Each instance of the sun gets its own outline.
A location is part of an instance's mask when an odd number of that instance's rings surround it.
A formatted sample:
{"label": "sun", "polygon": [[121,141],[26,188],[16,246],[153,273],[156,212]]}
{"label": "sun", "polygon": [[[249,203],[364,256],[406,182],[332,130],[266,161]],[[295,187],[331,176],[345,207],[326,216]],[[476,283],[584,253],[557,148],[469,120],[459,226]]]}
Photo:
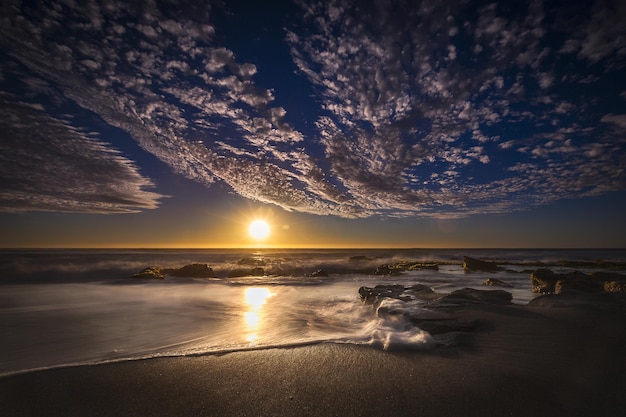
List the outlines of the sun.
{"label": "sun", "polygon": [[268,223],[263,220],[256,220],[249,224],[248,232],[250,236],[256,240],[263,240],[267,238],[270,232],[270,228]]}

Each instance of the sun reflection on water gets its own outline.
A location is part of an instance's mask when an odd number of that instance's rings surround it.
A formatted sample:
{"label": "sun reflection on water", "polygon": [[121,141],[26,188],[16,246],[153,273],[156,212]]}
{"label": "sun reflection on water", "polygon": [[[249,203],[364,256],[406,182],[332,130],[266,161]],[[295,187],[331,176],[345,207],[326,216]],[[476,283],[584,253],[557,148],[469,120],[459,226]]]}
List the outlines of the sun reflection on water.
{"label": "sun reflection on water", "polygon": [[258,339],[258,332],[262,324],[262,309],[269,298],[275,295],[269,289],[260,287],[250,287],[245,290],[244,297],[245,302],[248,306],[248,310],[244,314],[244,319],[247,331],[246,341],[250,343],[255,343]]}

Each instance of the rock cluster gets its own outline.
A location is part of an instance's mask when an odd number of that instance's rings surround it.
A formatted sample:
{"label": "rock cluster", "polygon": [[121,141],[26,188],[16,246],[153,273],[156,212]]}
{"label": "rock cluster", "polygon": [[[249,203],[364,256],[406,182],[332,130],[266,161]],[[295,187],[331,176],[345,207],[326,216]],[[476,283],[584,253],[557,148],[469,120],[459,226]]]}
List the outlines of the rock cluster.
{"label": "rock cluster", "polygon": [[539,269],[530,274],[530,278],[532,286],[531,290],[535,293],[550,294],[557,294],[569,291],[574,291],[586,293],[619,292],[625,293],[626,285],[626,276],[617,273],[605,272],[600,272],[588,274],[579,271],[575,271],[566,273],[556,273],[548,269]]}

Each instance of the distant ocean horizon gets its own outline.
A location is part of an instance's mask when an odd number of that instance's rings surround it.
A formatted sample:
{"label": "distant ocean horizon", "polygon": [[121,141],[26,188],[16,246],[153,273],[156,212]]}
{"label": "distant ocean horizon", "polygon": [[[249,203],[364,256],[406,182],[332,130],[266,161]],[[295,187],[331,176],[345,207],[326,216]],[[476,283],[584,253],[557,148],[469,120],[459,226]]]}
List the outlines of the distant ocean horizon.
{"label": "distant ocean horizon", "polygon": [[[529,278],[530,271],[546,267],[557,272],[579,270],[585,272],[626,270],[626,249],[473,249],[465,248],[443,249],[255,249],[117,249],[51,248],[46,249],[0,249],[0,376],[78,364],[92,364],[166,356],[180,356],[318,343],[345,343],[377,346],[380,336],[392,334],[398,348],[419,350],[433,348],[430,335],[418,329],[411,333],[376,316],[371,306],[362,304],[358,291],[361,286],[373,287],[379,284],[425,285],[442,294],[463,288],[485,289],[483,282],[488,278],[496,278],[506,283],[515,304],[524,305],[534,298]],[[131,277],[147,267],[179,268],[191,264],[208,264],[214,275],[209,278],[179,278],[166,275],[164,279],[137,279]],[[378,267],[406,261],[438,265],[434,268],[406,270],[396,275],[379,275],[374,272]],[[462,265],[464,255],[497,263],[504,268],[496,272],[464,272]],[[426,308],[415,300],[406,307],[419,310]]]}

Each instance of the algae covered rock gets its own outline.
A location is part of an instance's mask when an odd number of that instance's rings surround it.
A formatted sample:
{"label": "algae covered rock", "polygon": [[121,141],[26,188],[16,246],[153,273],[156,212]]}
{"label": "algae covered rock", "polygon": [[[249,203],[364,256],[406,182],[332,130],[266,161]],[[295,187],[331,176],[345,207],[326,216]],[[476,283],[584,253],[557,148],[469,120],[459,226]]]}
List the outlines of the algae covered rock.
{"label": "algae covered rock", "polygon": [[147,267],[138,273],[132,276],[132,278],[139,279],[158,279],[163,280],[165,277],[162,268],[158,267]]}

